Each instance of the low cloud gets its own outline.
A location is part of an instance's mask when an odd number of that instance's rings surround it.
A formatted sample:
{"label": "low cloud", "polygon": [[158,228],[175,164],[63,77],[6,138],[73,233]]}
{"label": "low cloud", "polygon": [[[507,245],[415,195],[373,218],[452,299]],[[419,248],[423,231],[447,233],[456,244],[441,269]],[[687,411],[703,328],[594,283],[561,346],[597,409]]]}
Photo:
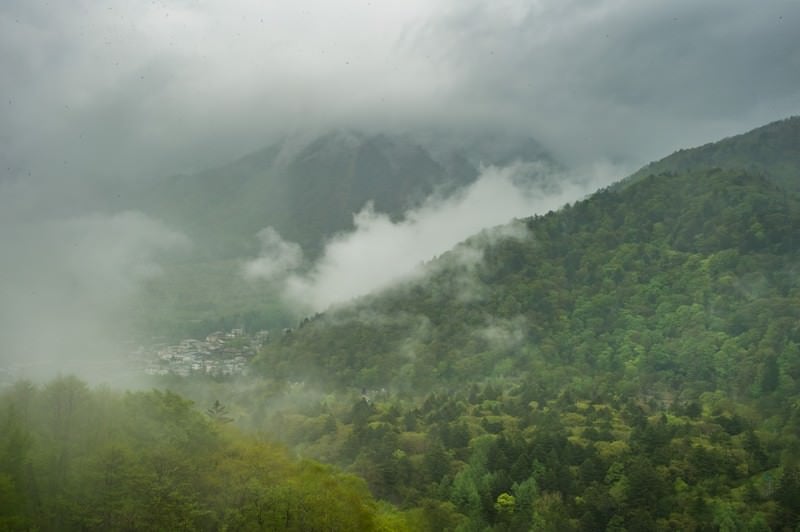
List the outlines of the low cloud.
{"label": "low cloud", "polygon": [[[303,311],[322,311],[333,305],[386,288],[397,281],[411,278],[421,273],[419,265],[449,250],[458,243],[486,228],[509,223],[513,218],[524,217],[557,209],[566,203],[583,197],[589,192],[623,174],[609,173],[610,167],[593,170],[593,178],[578,183],[573,175],[549,175],[533,183],[529,180],[531,169],[529,165],[514,164],[503,168],[493,167],[485,168],[478,180],[460,193],[445,199],[430,199],[420,207],[407,212],[401,221],[395,223],[387,215],[377,212],[369,204],[354,216],[355,229],[351,232],[339,234],[327,242],[322,257],[306,272],[289,274],[285,280],[285,298]],[[267,256],[263,255],[245,265],[245,272],[258,273],[263,269],[267,277],[286,264],[285,251],[292,248],[284,242],[272,241],[276,234],[270,233],[269,239],[277,253]],[[510,232],[519,229],[511,225]]]}
{"label": "low cloud", "polygon": [[46,377],[60,371],[79,372],[85,379],[100,375],[109,364],[114,364],[123,350],[122,340],[127,330],[127,309],[144,281],[160,273],[159,258],[160,254],[187,247],[186,237],[169,229],[159,222],[137,212],[123,212],[114,214],[98,214],[9,224],[0,229],[0,241],[3,245],[0,285],[0,335],[3,339],[0,369],[11,376]]}
{"label": "low cloud", "polygon": [[297,244],[283,240],[279,233],[273,227],[268,227],[261,230],[257,235],[261,245],[261,251],[259,257],[244,264],[242,271],[247,280],[277,280],[285,278],[290,271],[300,266],[303,260],[303,253],[301,247]]}
{"label": "low cloud", "polygon": [[488,342],[492,349],[507,352],[509,352],[523,345],[527,338],[527,321],[524,316],[520,316],[510,319],[504,319],[488,316],[486,319],[486,326],[475,331],[476,336]]}
{"label": "low cloud", "polygon": [[5,0],[0,9],[0,178],[32,174],[134,178],[200,170],[261,147],[271,139],[297,129],[349,125],[381,130],[429,125],[446,126],[457,131],[467,125],[492,126],[530,134],[556,149],[565,161],[622,156],[641,163],[675,149],[740,132],[797,111],[800,100],[800,53],[796,44],[800,7],[796,0],[747,1],[743,0],[662,0],[645,3],[637,0],[502,0],[495,2],[450,0],[367,3],[352,0],[288,3],[241,0],[222,2],[167,0],[158,2]]}

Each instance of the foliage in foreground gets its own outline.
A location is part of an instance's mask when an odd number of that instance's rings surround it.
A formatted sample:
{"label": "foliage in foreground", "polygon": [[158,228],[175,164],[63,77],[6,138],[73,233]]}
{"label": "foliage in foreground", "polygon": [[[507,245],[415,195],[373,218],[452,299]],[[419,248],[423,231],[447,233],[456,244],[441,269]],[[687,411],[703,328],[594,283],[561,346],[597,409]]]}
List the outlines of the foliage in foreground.
{"label": "foliage in foreground", "polygon": [[0,530],[290,530],[301,531],[406,530],[405,518],[373,500],[362,480],[314,462],[292,460],[282,448],[244,436],[224,423],[226,417],[217,415],[220,404],[206,415],[197,411],[190,402],[173,393],[160,391],[119,393],[103,389],[92,390],[75,378],[63,377],[40,388],[21,381],[0,396]]}

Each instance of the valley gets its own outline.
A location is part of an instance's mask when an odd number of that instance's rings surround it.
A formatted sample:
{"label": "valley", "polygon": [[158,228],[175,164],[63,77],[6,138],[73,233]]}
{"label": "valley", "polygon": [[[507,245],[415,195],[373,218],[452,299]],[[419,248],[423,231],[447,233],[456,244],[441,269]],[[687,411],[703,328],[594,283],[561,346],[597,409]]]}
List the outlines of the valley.
{"label": "valley", "polygon": [[[369,532],[790,531],[800,527],[800,117],[792,116],[695,147],[686,146],[631,173],[632,163],[670,121],[649,123],[637,141],[620,127],[600,139],[598,123],[548,121],[539,142],[521,116],[491,125],[475,121],[358,122],[359,126],[276,127],[264,140],[231,141],[219,154],[250,145],[250,152],[223,160],[209,154],[210,167],[163,175],[114,178],[114,172],[143,172],[144,162],[95,170],[98,175],[60,180],[66,158],[53,179],[32,175],[0,181],[0,273],[0,530],[264,530]],[[618,153],[611,147],[624,137],[633,144]]]}
{"label": "valley", "polygon": [[4,0],[0,13],[0,532],[276,531],[299,532],[799,532],[800,522],[800,1],[551,0],[363,2],[348,0],[186,2]]}
{"label": "valley", "polygon": [[[800,286],[798,282],[800,197],[784,186],[789,162],[800,169],[797,152],[778,149],[800,129],[800,120],[794,118],[766,126],[784,162],[717,166],[718,153],[748,145],[749,136],[763,137],[762,129],[690,152],[693,166],[683,168],[684,150],[646,168],[662,172],[634,176],[557,210],[482,231],[420,267],[419,274],[382,290],[299,320],[297,326],[249,334],[241,327],[139,350],[138,365],[153,387],[191,399],[182,409],[205,412],[206,423],[221,424],[287,446],[299,458],[330,464],[360,480],[362,494],[383,502],[375,519],[392,521],[393,530],[729,530],[781,530],[796,522],[800,484]],[[6,401],[21,408],[29,391],[15,384],[3,392]]]}

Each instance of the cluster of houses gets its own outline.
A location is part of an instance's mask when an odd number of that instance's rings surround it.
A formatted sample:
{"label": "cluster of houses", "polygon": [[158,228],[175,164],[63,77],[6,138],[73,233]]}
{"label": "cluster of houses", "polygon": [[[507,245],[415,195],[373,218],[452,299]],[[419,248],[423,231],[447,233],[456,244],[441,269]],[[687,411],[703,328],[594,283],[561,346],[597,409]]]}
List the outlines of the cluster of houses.
{"label": "cluster of houses", "polygon": [[[261,331],[254,334],[246,334],[243,328],[235,328],[227,332],[220,331],[209,334],[204,340],[186,339],[175,345],[160,344],[148,347],[128,345],[126,349],[128,355],[125,360],[84,361],[77,367],[91,370],[94,375],[100,374],[115,378],[123,374],[140,373],[156,376],[174,375],[184,377],[203,375],[215,377],[243,375],[247,374],[251,360],[262,346],[269,341],[270,335],[269,331]],[[45,361],[4,365],[0,362],[0,389],[10,386],[19,379],[42,373],[47,373],[48,366],[53,363]],[[286,329],[283,334],[289,334],[292,330]],[[81,369],[74,369],[80,374]]]}
{"label": "cluster of houses", "polygon": [[249,362],[259,349],[268,339],[269,335],[268,331],[261,331],[252,336],[246,335],[243,329],[237,328],[227,332],[215,332],[207,336],[204,340],[186,339],[175,345],[153,346],[145,356],[146,364],[143,371],[149,375],[174,375],[186,377],[194,375],[222,376],[243,375],[247,373]]}

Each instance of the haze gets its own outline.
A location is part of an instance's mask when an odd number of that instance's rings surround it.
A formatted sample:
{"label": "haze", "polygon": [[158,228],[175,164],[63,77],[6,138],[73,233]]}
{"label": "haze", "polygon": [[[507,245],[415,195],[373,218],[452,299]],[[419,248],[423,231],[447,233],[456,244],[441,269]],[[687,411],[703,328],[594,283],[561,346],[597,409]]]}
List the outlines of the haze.
{"label": "haze", "polygon": [[[586,181],[606,183],[676,148],[703,143],[796,113],[800,105],[800,4],[792,0],[676,1],[459,1],[263,3],[258,1],[129,3],[118,0],[53,2],[8,0],[0,8],[0,274],[2,331],[7,343],[0,361],[25,360],[32,353],[59,353],[62,361],[88,349],[84,341],[91,336],[104,354],[116,343],[108,336],[119,324],[115,317],[147,279],[158,274],[160,253],[191,248],[181,230],[137,212],[121,212],[98,198],[124,184],[213,167],[260,148],[286,134],[349,126],[374,131],[489,129],[512,131],[538,139],[571,169],[610,163],[620,170],[612,176],[586,175]],[[351,274],[344,294],[328,293],[325,280],[353,268],[348,253],[357,248],[355,238],[396,238],[422,253],[398,253],[417,264],[469,235],[457,232],[427,248],[411,235],[425,224],[399,226],[412,233],[392,233],[389,222],[366,211],[360,215],[356,236],[343,235],[329,245],[327,257],[291,285],[317,308],[382,285],[408,270],[388,270],[390,278],[353,287]],[[500,180],[480,224],[495,225],[527,213],[531,203],[507,203]],[[437,213],[435,227],[448,228],[466,217],[456,208]],[[394,262],[385,256],[361,263],[361,267]],[[588,189],[556,200],[576,199]]]}

